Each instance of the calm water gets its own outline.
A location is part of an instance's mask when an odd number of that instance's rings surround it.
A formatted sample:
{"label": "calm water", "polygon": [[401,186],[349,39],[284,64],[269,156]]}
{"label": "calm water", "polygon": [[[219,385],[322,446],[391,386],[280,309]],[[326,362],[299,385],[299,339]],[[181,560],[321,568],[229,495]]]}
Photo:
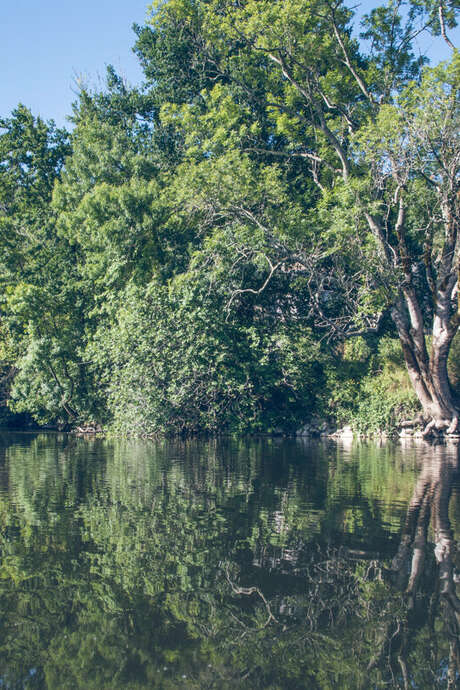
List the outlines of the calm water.
{"label": "calm water", "polygon": [[300,441],[124,442],[76,439],[64,434],[0,434],[0,600],[0,687],[104,690],[158,688],[216,689],[459,688],[460,562],[454,546],[460,535],[460,489],[457,448],[357,445],[352,448]]}

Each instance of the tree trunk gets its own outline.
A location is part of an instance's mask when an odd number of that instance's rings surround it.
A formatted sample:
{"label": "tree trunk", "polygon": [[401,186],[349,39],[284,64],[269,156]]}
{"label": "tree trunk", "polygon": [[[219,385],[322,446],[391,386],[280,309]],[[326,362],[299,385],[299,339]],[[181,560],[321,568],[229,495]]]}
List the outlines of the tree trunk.
{"label": "tree trunk", "polygon": [[424,431],[424,437],[445,429],[445,433],[454,433],[457,429],[459,412],[450,387],[447,364],[450,348],[457,329],[444,315],[448,310],[441,300],[437,306],[433,320],[431,350],[428,354],[422,312],[415,291],[407,289],[401,292],[392,312],[392,317],[397,329],[409,377],[421,405],[427,424]]}

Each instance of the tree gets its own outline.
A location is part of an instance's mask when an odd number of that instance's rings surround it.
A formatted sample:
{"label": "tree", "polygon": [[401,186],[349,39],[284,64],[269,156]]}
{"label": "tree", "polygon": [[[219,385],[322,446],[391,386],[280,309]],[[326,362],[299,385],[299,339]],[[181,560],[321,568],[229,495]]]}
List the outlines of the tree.
{"label": "tree", "polygon": [[67,131],[33,116],[26,107],[19,105],[9,118],[0,120],[0,228],[2,239],[0,250],[1,320],[1,346],[3,364],[11,374],[7,394],[10,405],[17,411],[29,411],[40,421],[59,420],[63,422],[76,417],[75,400],[83,395],[81,374],[82,362],[79,354],[84,306],[75,266],[75,254],[68,242],[57,234],[54,214],[50,204],[54,184],[70,151]]}
{"label": "tree", "polygon": [[270,300],[279,284],[274,283],[261,300],[247,300],[242,308],[229,314],[225,308],[227,285],[223,277],[211,290],[212,280],[207,273],[208,266],[203,262],[165,286],[153,279],[146,289],[133,286],[126,290],[113,327],[105,333],[99,348],[99,357],[105,367],[109,393],[108,402],[117,429],[128,433],[185,433],[234,431],[245,432],[264,431],[293,432],[312,413],[324,383],[323,364],[324,358],[319,345],[305,327],[282,321],[271,309]]}
{"label": "tree", "polygon": [[[447,363],[450,347],[460,322],[460,312],[458,308],[459,246],[459,232],[460,114],[458,98],[460,82],[460,63],[456,53],[452,64],[425,72],[419,85],[410,85],[395,104],[381,107],[374,123],[363,127],[356,137],[373,176],[373,189],[385,190],[382,207],[394,217],[393,226],[382,227],[380,212],[375,229],[388,265],[399,271],[399,278],[393,290],[392,317],[398,332],[410,378],[427,417],[431,420],[424,431],[427,435],[432,428],[448,427],[447,433],[456,431],[458,421],[458,401],[454,398],[448,378]],[[428,312],[430,318],[431,352],[426,341],[427,323],[424,313]],[[377,219],[369,215],[370,228]]]}
{"label": "tree", "polygon": [[[447,357],[458,326],[457,304],[459,255],[458,217],[459,141],[459,57],[455,50],[451,62],[432,69],[424,68],[425,58],[415,56],[414,38],[424,31],[440,34],[451,45],[446,30],[454,25],[458,3],[410,2],[405,13],[395,0],[372,11],[363,21],[368,50],[352,36],[351,11],[340,1],[239,2],[171,0],[162,4],[151,20],[155,41],[143,33],[138,47],[147,62],[150,48],[157,60],[161,38],[179,26],[188,43],[182,54],[196,78],[197,56],[201,56],[200,66],[209,78],[191,79],[200,88],[193,92],[179,83],[187,73],[184,65],[171,76],[176,46],[159,67],[150,63],[149,77],[160,77],[162,95],[169,76],[172,102],[162,104],[162,122],[182,134],[182,172],[186,169],[202,187],[199,194],[195,185],[189,204],[198,218],[197,224],[211,233],[209,208],[214,209],[213,227],[232,226],[243,218],[249,230],[263,228],[271,249],[265,278],[270,280],[275,270],[291,273],[308,285],[312,318],[331,335],[343,338],[371,330],[378,331],[386,314],[390,313],[402,346],[406,365],[427,422],[426,435],[439,428],[452,432],[457,429],[459,403],[452,392],[447,373]],[[232,175],[237,180],[243,161],[253,161],[256,180],[271,170],[272,188],[288,189],[284,201],[261,197],[255,205],[243,197],[216,204],[219,186],[231,186]],[[210,167],[222,178],[220,184],[202,172]],[[240,292],[255,285],[242,285]]]}

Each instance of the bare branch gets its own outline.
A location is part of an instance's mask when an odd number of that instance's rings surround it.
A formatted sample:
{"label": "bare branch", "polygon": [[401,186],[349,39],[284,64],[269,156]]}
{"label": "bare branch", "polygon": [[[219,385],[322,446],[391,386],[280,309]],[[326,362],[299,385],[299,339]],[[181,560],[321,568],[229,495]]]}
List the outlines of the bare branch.
{"label": "bare branch", "polygon": [[446,33],[445,23],[444,12],[443,2],[439,2],[438,12],[440,24],[441,31],[441,35],[449,47],[455,52],[455,47],[448,37]]}
{"label": "bare branch", "polygon": [[281,261],[275,264],[274,265],[266,255],[262,255],[267,262],[269,266],[270,270],[269,274],[259,289],[256,290],[251,288],[239,289],[235,290],[232,294],[229,301],[226,306],[226,310],[229,311],[232,303],[236,296],[239,294],[249,293],[257,295],[263,292],[269,283],[275,271],[279,268],[282,263]]}
{"label": "bare branch", "polygon": [[249,147],[244,149],[245,152],[253,152],[262,154],[267,155],[271,155],[276,157],[291,158],[305,158],[322,163],[324,160],[320,157],[318,155],[306,152],[284,151],[273,151],[273,150],[254,147]]}
{"label": "bare branch", "polygon": [[270,59],[279,65],[285,78],[293,85],[304,98],[307,104],[311,106],[319,121],[319,126],[326,138],[333,147],[341,161],[342,167],[342,174],[344,181],[347,181],[350,173],[350,165],[345,152],[337,137],[333,133],[328,126],[321,108],[317,105],[312,95],[295,79],[282,57],[278,57],[272,53],[269,54]]}
{"label": "bare branch", "polygon": [[363,79],[359,75],[353,66],[349,55],[338,29],[335,17],[335,12],[334,7],[330,6],[332,22],[334,34],[344,56],[344,63],[354,78],[360,89],[369,102],[373,104],[375,103],[372,95],[368,89]]}

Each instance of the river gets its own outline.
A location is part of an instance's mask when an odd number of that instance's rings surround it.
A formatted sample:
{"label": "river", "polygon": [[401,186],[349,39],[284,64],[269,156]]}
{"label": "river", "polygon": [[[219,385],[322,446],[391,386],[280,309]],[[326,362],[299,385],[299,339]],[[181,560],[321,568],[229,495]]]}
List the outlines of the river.
{"label": "river", "polygon": [[455,548],[460,535],[460,485],[457,446],[348,443],[271,439],[163,441],[85,440],[64,433],[0,433],[0,619],[0,688],[112,690],[171,689],[289,689],[459,688],[460,560]]}

